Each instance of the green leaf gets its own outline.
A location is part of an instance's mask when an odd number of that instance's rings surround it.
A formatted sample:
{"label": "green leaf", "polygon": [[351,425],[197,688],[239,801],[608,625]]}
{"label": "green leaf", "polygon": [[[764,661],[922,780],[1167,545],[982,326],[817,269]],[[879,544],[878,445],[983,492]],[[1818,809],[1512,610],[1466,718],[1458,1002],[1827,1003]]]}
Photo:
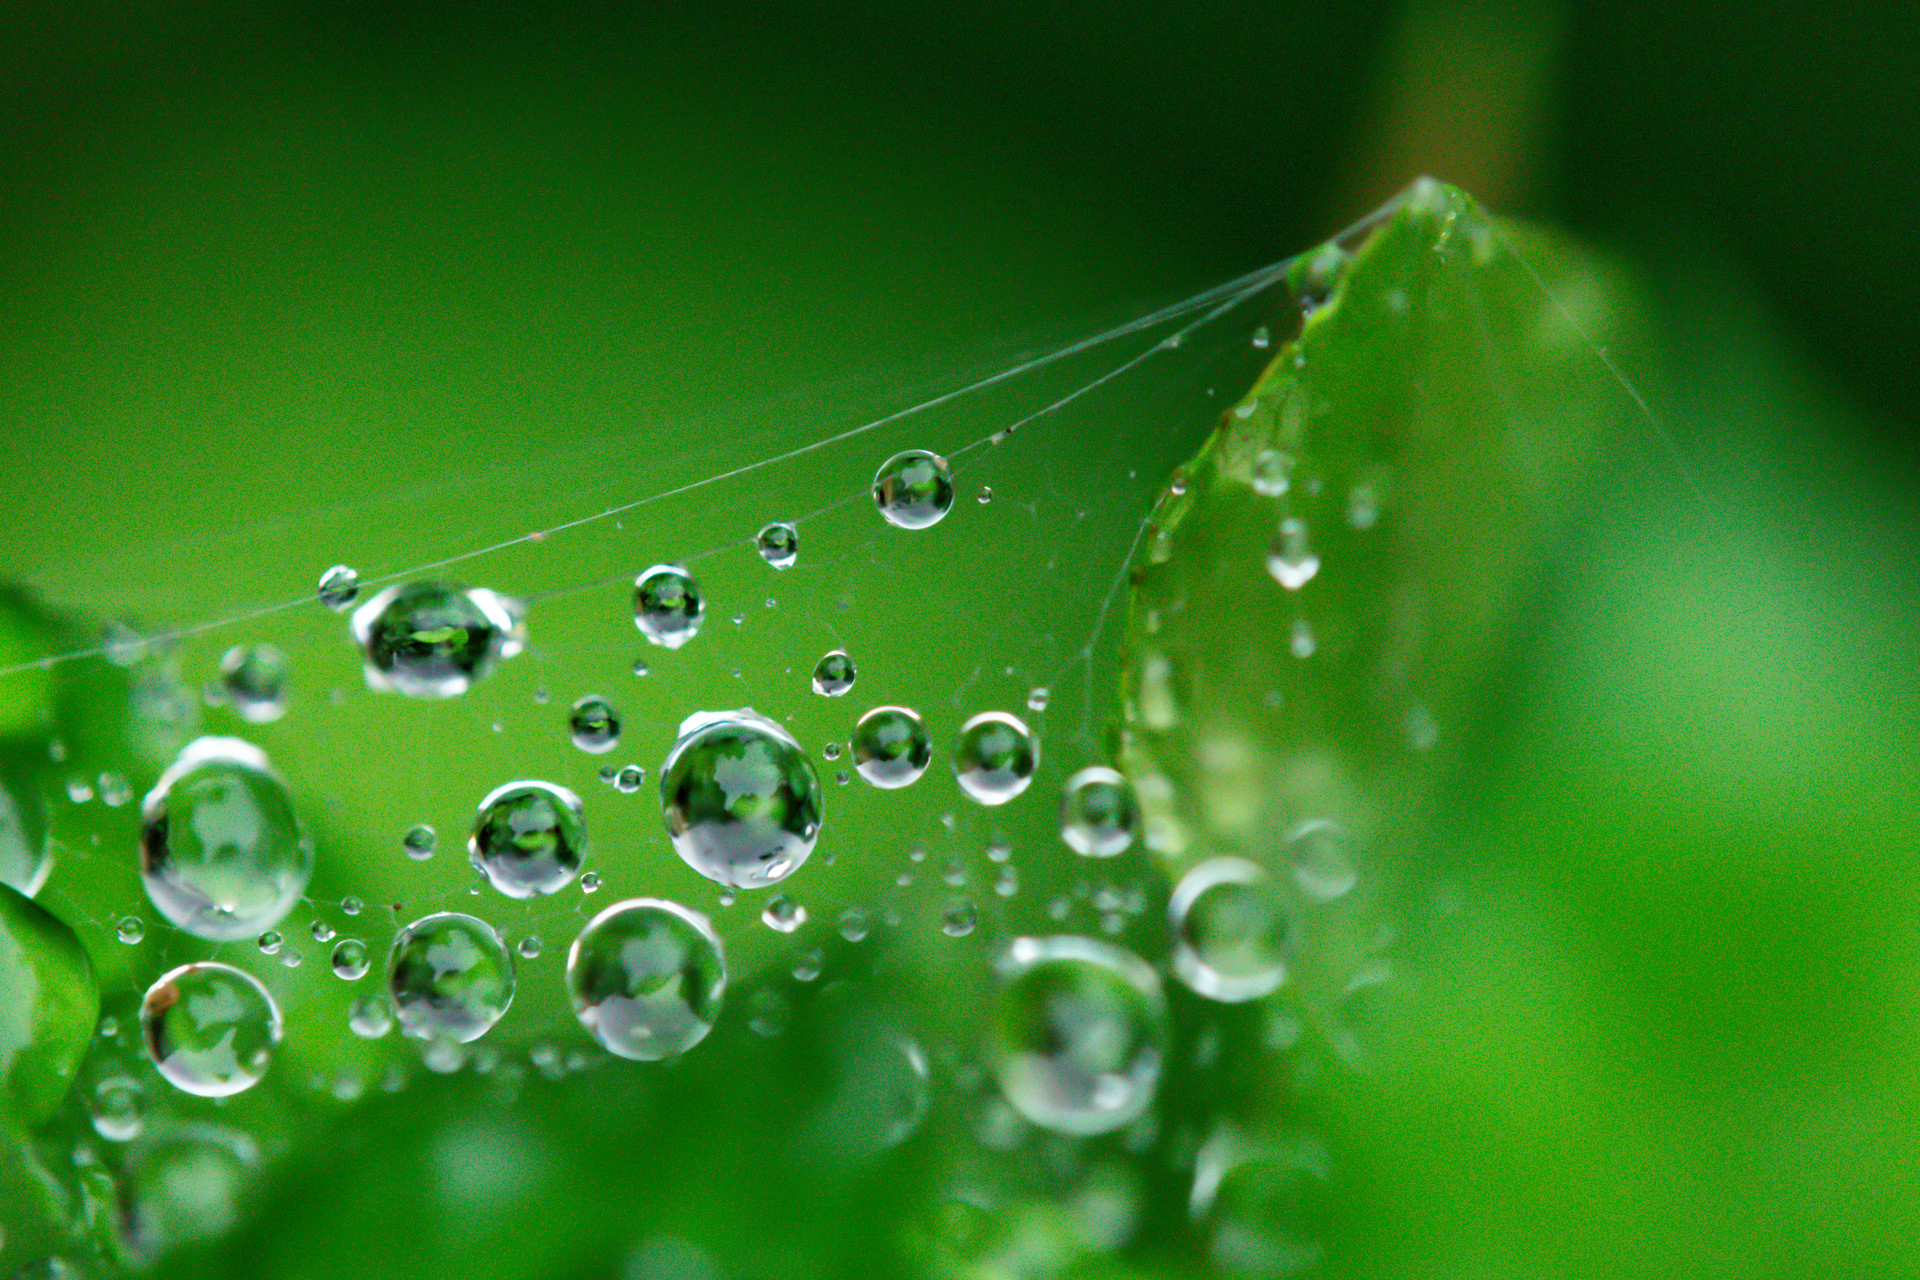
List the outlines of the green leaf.
{"label": "green leaf", "polygon": [[99,991],[90,965],[74,932],[46,910],[8,886],[0,885],[0,1082],[0,1125],[11,1128],[35,1124],[51,1115],[68,1090],[92,1034],[99,1010]]}

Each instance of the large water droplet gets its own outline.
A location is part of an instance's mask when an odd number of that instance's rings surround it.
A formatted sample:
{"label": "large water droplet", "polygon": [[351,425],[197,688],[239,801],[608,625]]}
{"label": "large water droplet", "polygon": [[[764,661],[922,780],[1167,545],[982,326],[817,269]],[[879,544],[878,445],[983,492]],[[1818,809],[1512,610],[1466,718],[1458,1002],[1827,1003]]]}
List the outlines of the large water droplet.
{"label": "large water droplet", "polygon": [[513,999],[515,982],[512,961],[496,932],[486,922],[464,914],[447,912],[432,914],[405,927],[396,938],[388,955],[388,989],[403,1031],[420,1039],[448,1039],[465,1044],[483,1035],[505,1014]]}
{"label": "large water droplet", "polygon": [[593,754],[603,754],[617,748],[622,728],[619,712],[607,698],[597,695],[588,695],[577,700],[572,706],[569,717],[569,734],[574,745],[583,751]]}
{"label": "large water droplet", "polygon": [[756,546],[763,560],[776,569],[787,569],[797,561],[798,547],[798,535],[794,525],[782,522],[772,522],[763,527],[756,536]]}
{"label": "large water droplet", "polygon": [[181,1091],[204,1097],[225,1097],[253,1087],[264,1075],[283,1034],[281,1013],[265,987],[248,974],[225,964],[205,962],[181,966],[163,975],[147,990],[141,1005],[141,1023],[146,1051],[162,1076]]}
{"label": "large water droplet", "polygon": [[1150,1103],[1159,1078],[1167,1040],[1165,1003],[1156,976],[1142,960],[1111,945],[1078,937],[1016,938],[1000,965],[1002,985],[995,998],[988,1035],[988,1059],[1008,1102],[1033,1123],[1068,1134],[1091,1135],[1119,1129],[1139,1116]]}
{"label": "large water droplet", "polygon": [[837,697],[845,694],[853,687],[857,673],[852,659],[842,650],[834,650],[823,656],[816,665],[812,678],[812,688],[816,694],[829,697]]}
{"label": "large water droplet", "polygon": [[1133,841],[1139,820],[1138,802],[1132,786],[1124,776],[1110,767],[1096,765],[1081,769],[1069,778],[1062,793],[1060,834],[1063,841],[1077,854],[1098,858],[1113,857],[1125,851]]}
{"label": "large water droplet", "polygon": [[709,1033],[720,1010],[727,980],[722,944],[705,916],[667,900],[635,899],[614,904],[594,917],[574,940],[567,959],[566,983],[577,1018],[610,1051],[621,1057],[650,1062],[673,1057],[693,1047]]}
{"label": "large water droplet", "polygon": [[357,571],[345,564],[337,564],[327,569],[318,580],[317,595],[322,603],[336,612],[343,612],[358,598],[359,582]]}
{"label": "large water droplet", "polygon": [[938,523],[950,510],[955,496],[951,469],[946,459],[925,450],[908,450],[892,456],[876,473],[872,491],[878,509],[891,524],[906,529],[922,529]]}
{"label": "large water droplet", "polygon": [[1326,901],[1343,896],[1354,888],[1358,878],[1354,839],[1346,828],[1331,821],[1315,820],[1300,824],[1287,838],[1285,857],[1301,890],[1314,899]]}
{"label": "large water droplet", "polygon": [[704,619],[704,602],[698,583],[685,569],[669,565],[655,565],[637,576],[634,594],[634,616],[636,626],[651,643],[671,649],[682,647],[698,633]]}
{"label": "large water droplet", "polygon": [[33,897],[44,885],[52,867],[52,856],[44,805],[39,796],[23,782],[0,774],[0,884],[9,885],[27,897]]}
{"label": "large water droplet", "polygon": [[580,870],[588,841],[579,797],[570,791],[545,781],[516,781],[497,788],[480,801],[469,843],[469,861],[502,893],[519,900],[555,893],[573,880]]}
{"label": "large water droplet", "polygon": [[421,698],[447,698],[463,694],[499,662],[520,652],[525,643],[524,619],[519,604],[486,589],[466,589],[430,581],[391,586],[370,599],[352,614],[351,631],[365,654],[364,672],[369,687]]}
{"label": "large water droplet", "polygon": [[174,925],[206,940],[230,941],[258,934],[281,920],[303,894],[313,870],[313,853],[293,814],[290,797],[259,748],[232,738],[202,738],[188,745],[142,802],[141,876],[153,905]]}
{"label": "large water droplet", "polygon": [[720,883],[747,889],[777,883],[799,868],[812,853],[821,827],[823,810],[819,779],[806,753],[783,727],[749,709],[697,714],[684,721],[660,771],[663,818],[676,851],[691,868]]}
{"label": "large water droplet", "polygon": [[1182,982],[1201,996],[1228,1003],[1240,1003],[1266,995],[1282,984],[1295,927],[1291,908],[1275,879],[1254,862],[1235,857],[1216,857],[1193,868],[1181,880],[1168,902],[1175,939],[1173,969]]}
{"label": "large water droplet", "polygon": [[1274,579],[1287,590],[1298,590],[1318,574],[1321,559],[1310,548],[1306,523],[1297,517],[1289,517],[1281,521],[1267,555],[1267,567]]}
{"label": "large water droplet", "polygon": [[927,768],[931,758],[931,742],[926,726],[917,712],[905,707],[881,706],[868,711],[857,723],[851,738],[851,748],[857,772],[870,784],[885,789],[903,788],[917,780]]}
{"label": "large water droplet", "polygon": [[953,767],[962,790],[980,803],[991,806],[1003,805],[1027,790],[1039,762],[1039,746],[1030,729],[1019,718],[1005,712],[994,711],[977,714],[963,724],[953,755]]}

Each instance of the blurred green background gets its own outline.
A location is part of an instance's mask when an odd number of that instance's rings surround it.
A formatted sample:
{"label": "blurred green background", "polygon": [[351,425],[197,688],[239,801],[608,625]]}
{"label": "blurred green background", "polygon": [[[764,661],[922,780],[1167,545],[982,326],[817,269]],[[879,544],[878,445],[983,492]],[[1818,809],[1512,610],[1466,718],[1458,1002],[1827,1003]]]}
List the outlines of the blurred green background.
{"label": "blurred green background", "polygon": [[[1413,943],[1414,994],[1391,1039],[1399,1065],[1303,1107],[1335,1155],[1334,1272],[1418,1275],[1906,1275],[1920,1220],[1920,851],[1913,454],[1920,12],[1911,7],[1423,4],[656,8],[495,13],[407,5],[12,5],[0,17],[0,574],[85,624],[191,625],[297,597],[335,560],[381,575],[780,454],[1309,246],[1430,171],[1508,215],[1560,225],[1632,275],[1635,322],[1619,354],[1681,455],[1628,414],[1618,454],[1570,492],[1566,528],[1511,569],[1524,589],[1449,767],[1422,872],[1469,906]],[[270,1090],[172,1118],[255,1133],[272,1159],[233,1244],[175,1256],[181,1272],[363,1274],[450,1266],[503,1275],[863,1274],[915,1268],[918,1233],[953,1236],[951,1187],[979,1181],[980,1094],[964,1087],[989,935],[1034,928],[1074,880],[1047,828],[1060,780],[1102,755],[1119,635],[1103,609],[1140,513],[1254,374],[1246,318],[1210,348],[1120,400],[1094,399],[965,468],[956,517],[906,548],[881,541],[858,505],[807,525],[801,568],[779,582],[731,540],[854,494],[893,448],[959,448],[1111,367],[1104,355],[836,449],[481,560],[468,577],[539,600],[534,649],[458,705],[404,708],[366,694],[334,619],[310,608],[188,641],[173,661],[193,688],[233,640],[272,640],[294,660],[293,713],[252,736],[288,771],[325,849],[309,915],[352,929],[330,904],[362,895],[376,948],[415,909],[467,900],[458,846],[469,804],[511,774],[550,776],[586,794],[610,894],[488,914],[547,942],[499,1045],[584,1050],[556,988],[563,942],[599,902],[634,892],[712,895],[664,852],[650,776],[686,710],[753,701],[817,747],[855,711],[804,694],[812,659],[844,643],[864,662],[857,702],[920,705],[944,743],[965,715],[1054,685],[1030,803],[990,815],[935,797],[827,789],[837,864],[808,869],[809,932],[784,941],[732,907],[732,1020],[669,1073],[431,1080],[383,1097],[382,1071],[418,1056],[299,1028],[343,1023],[348,989],[227,950],[282,983],[293,1030]],[[1199,1274],[1178,1165],[1033,1140],[994,1201],[1031,1274]],[[132,812],[57,804],[62,866],[43,901],[77,926],[118,1004],[194,943],[114,944],[113,916],[147,909],[131,865]],[[881,1162],[837,1099],[886,1093],[831,1053],[877,1027],[920,1037],[941,1085],[924,1136]],[[620,617],[635,569],[708,551],[709,630],[683,654],[646,653]],[[595,690],[620,699],[648,790],[615,798],[556,732],[566,702]],[[831,924],[846,904],[936,922],[955,858],[989,924],[971,941],[908,926],[890,948],[840,946]],[[1145,1210],[1123,1259],[1073,1247],[1115,1184]],[[151,785],[167,749],[102,733],[76,757]],[[988,893],[990,839],[1010,842],[1026,887],[1004,904]],[[0,1272],[57,1243],[24,1212],[0,1250]],[[784,976],[806,945],[843,984],[831,998]],[[442,829],[435,863],[400,858],[398,834],[419,819]],[[62,711],[110,702],[113,671],[91,663]],[[1168,1104],[1201,1115],[1223,1085],[1199,1070]],[[748,1008],[795,1025],[773,1038],[746,1029]],[[1150,911],[1127,927],[1143,952],[1159,944]],[[1116,883],[1165,888],[1133,857]],[[201,731],[243,731],[209,708]]]}

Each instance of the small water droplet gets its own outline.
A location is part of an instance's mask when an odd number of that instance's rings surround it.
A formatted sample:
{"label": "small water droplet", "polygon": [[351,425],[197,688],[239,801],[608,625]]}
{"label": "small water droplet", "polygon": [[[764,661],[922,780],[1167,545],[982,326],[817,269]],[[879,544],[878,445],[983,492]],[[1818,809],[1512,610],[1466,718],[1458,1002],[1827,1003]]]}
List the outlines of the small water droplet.
{"label": "small water droplet", "polygon": [[761,558],[768,564],[776,569],[787,569],[797,561],[798,547],[798,535],[794,525],[782,522],[774,522],[762,527],[756,538],[756,545]]}
{"label": "small water droplet", "polygon": [[324,943],[329,941],[334,937],[335,931],[325,921],[315,920],[310,928],[311,935],[316,942]]}
{"label": "small water droplet", "polygon": [[748,1028],[757,1035],[767,1038],[776,1037],[785,1031],[791,1020],[791,1002],[785,994],[777,989],[768,987],[757,990],[748,998]]}
{"label": "small water droplet", "polygon": [[282,935],[276,931],[271,930],[261,934],[257,940],[259,949],[262,953],[270,956],[278,953],[282,948],[284,941]]}
{"label": "small water droplet", "polygon": [[995,877],[994,890],[997,895],[1003,898],[1013,898],[1019,892],[1019,877],[1017,869],[1010,865],[1001,868]]}
{"label": "small water droplet", "polygon": [[860,908],[846,908],[839,917],[838,928],[841,935],[848,942],[857,943],[865,939],[871,930],[868,914]]}
{"label": "small water droplet", "polygon": [[1254,460],[1250,484],[1255,492],[1270,497],[1281,497],[1290,490],[1295,460],[1288,454],[1280,450],[1268,449],[1260,452]]}
{"label": "small water droplet", "polygon": [[421,823],[413,826],[404,835],[402,841],[403,848],[409,858],[418,861],[422,861],[432,858],[437,844],[437,833],[431,825]]}
{"label": "small water droplet", "polygon": [[602,885],[601,877],[595,872],[588,872],[580,877],[580,889],[583,894],[590,895],[598,891]]}
{"label": "small water droplet", "polygon": [[1270,347],[1272,339],[1270,330],[1268,326],[1262,325],[1255,329],[1251,337],[1251,345],[1257,350],[1265,350]]}
{"label": "small water droplet", "polygon": [[98,794],[103,803],[110,808],[118,808],[126,804],[132,797],[131,784],[125,776],[116,772],[108,771],[101,774],[98,779]]}
{"label": "small water droplet", "polygon": [[1310,897],[1320,901],[1329,901],[1343,896],[1354,888],[1358,881],[1356,843],[1351,833],[1337,822],[1314,820],[1300,824],[1287,838],[1285,856],[1300,889]]}
{"label": "small water droplet", "polygon": [[258,724],[279,720],[286,712],[286,660],[280,649],[268,644],[233,646],[226,651],[220,662],[219,673],[222,701],[246,722]]}
{"label": "small water droplet", "polygon": [[1266,562],[1269,572],[1280,585],[1289,590],[1298,590],[1317,575],[1321,562],[1309,545],[1306,522],[1296,517],[1289,517],[1281,521],[1269,549]]}
{"label": "small water droplet", "polygon": [[655,565],[636,577],[634,595],[634,623],[650,643],[670,649],[679,649],[698,633],[704,617],[704,603],[699,585],[687,570],[671,565]]}
{"label": "small water droplet", "polygon": [[1110,767],[1096,765],[1081,769],[1069,778],[1061,796],[1060,838],[1075,852],[1085,857],[1107,858],[1123,853],[1132,844],[1139,821],[1139,809],[1134,790],[1125,777]]}
{"label": "small water droplet", "polygon": [[337,977],[349,981],[357,981],[366,975],[370,967],[369,951],[364,942],[356,939],[341,939],[332,950],[330,961],[332,970]]}
{"label": "small water droplet", "polygon": [[1007,713],[994,711],[977,714],[963,725],[953,754],[953,767],[960,786],[972,798],[991,807],[1007,803],[1026,790],[1039,763],[1039,745],[1024,722]]}
{"label": "small water droplet", "polygon": [[1317,642],[1310,624],[1305,619],[1295,620],[1291,628],[1289,643],[1290,652],[1296,657],[1303,660],[1309,658],[1316,652]]}
{"label": "small water droplet", "polygon": [[358,916],[364,909],[364,904],[359,897],[350,896],[343,899],[340,905],[343,913],[348,916]]}
{"label": "small water droplet", "polygon": [[128,915],[122,917],[115,926],[116,936],[120,942],[131,945],[140,943],[144,937],[144,924],[137,916]]}
{"label": "small water droplet", "polygon": [[633,794],[639,791],[644,783],[645,769],[638,765],[628,765],[621,768],[613,778],[613,784],[616,790],[624,794]]}
{"label": "small water droplet", "polygon": [[818,948],[810,948],[801,952],[797,958],[791,974],[796,981],[804,983],[813,982],[819,978],[823,970],[824,958],[823,952]]}
{"label": "small water droplet", "polygon": [[359,581],[357,571],[345,564],[336,564],[323,572],[318,581],[316,591],[319,599],[327,607],[336,612],[344,612],[357,599],[359,592]]}
{"label": "small water droplet", "polygon": [[648,676],[650,668],[644,659],[635,659],[632,664],[631,669],[632,675],[638,678]]}
{"label": "small water droplet", "polygon": [[943,907],[941,929],[943,934],[950,937],[965,937],[975,931],[978,919],[977,909],[971,900],[963,897],[951,898]]}
{"label": "small water droplet", "polygon": [[1046,711],[1050,698],[1050,690],[1045,687],[1036,687],[1029,691],[1026,704],[1029,710],[1037,713]]}
{"label": "small water droplet", "polygon": [[590,754],[603,754],[617,748],[620,738],[622,726],[619,712],[609,700],[599,695],[586,695],[574,702],[570,710],[568,728],[571,742],[581,750]]}
{"label": "small water droplet", "polygon": [[793,933],[807,922],[808,916],[807,908],[785,895],[779,895],[768,902],[761,915],[762,922],[770,928],[783,933]]}
{"label": "small water droplet", "polygon": [[851,748],[856,770],[864,780],[877,787],[890,790],[907,786],[923,775],[931,759],[931,740],[925,725],[918,713],[908,708],[896,706],[880,706],[869,711],[857,722],[851,738]]}
{"label": "small water droplet", "polygon": [[834,650],[823,656],[816,665],[812,677],[812,689],[817,694],[829,697],[842,696],[853,687],[857,674],[855,666],[850,657],[842,650]]}
{"label": "small water droplet", "polygon": [[575,793],[551,783],[527,780],[509,783],[493,790],[480,802],[468,844],[469,862],[500,892],[512,898],[526,899],[558,892],[578,874],[588,846],[582,803]]}

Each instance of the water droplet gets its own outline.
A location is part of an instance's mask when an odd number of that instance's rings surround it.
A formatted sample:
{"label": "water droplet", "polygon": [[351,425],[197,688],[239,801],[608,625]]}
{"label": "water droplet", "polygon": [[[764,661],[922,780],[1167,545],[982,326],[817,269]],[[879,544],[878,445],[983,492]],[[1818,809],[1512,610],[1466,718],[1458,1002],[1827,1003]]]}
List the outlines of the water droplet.
{"label": "water droplet", "polygon": [[1349,525],[1357,531],[1366,531],[1373,529],[1377,524],[1380,512],[1378,493],[1370,486],[1357,483],[1350,491],[1348,496],[1347,517]]}
{"label": "water droplet", "polygon": [[1045,687],[1037,687],[1030,690],[1027,699],[1027,708],[1036,713],[1044,712],[1047,708],[1050,698],[1050,690]]}
{"label": "water droplet", "polygon": [[1295,460],[1287,453],[1277,450],[1268,449],[1260,452],[1254,460],[1250,483],[1255,492],[1270,497],[1279,497],[1289,492]]}
{"label": "water droplet", "polygon": [[1024,722],[1007,713],[994,711],[976,715],[963,724],[953,757],[953,767],[962,790],[980,803],[992,806],[1005,804],[1026,790],[1039,763],[1039,745]]}
{"label": "water droplet", "polygon": [[437,844],[437,833],[430,824],[421,823],[413,826],[404,834],[402,842],[403,848],[409,858],[418,861],[430,859],[434,854]]}
{"label": "water droplet", "polygon": [[769,901],[761,913],[761,920],[768,927],[782,933],[792,933],[805,924],[809,917],[805,907],[788,896],[779,895]]}
{"label": "water droplet", "polygon": [[470,863],[489,880],[495,889],[512,898],[525,899],[555,893],[570,883],[579,872],[588,845],[580,798],[565,788],[542,781],[516,781],[495,789],[480,802],[468,846]]}
{"label": "water droplet", "polygon": [[1301,257],[1288,272],[1288,281],[1297,294],[1303,314],[1309,317],[1329,301],[1343,278],[1351,259],[1339,245],[1329,243]]}
{"label": "water droplet", "polygon": [[805,751],[783,727],[749,709],[697,714],[685,720],[660,772],[664,822],[676,851],[690,867],[712,880],[744,889],[774,884],[798,869],[813,852],[823,819],[819,779]]}
{"label": "water droplet", "polygon": [[923,774],[931,759],[931,741],[925,725],[917,712],[905,707],[881,706],[868,711],[857,723],[851,738],[851,748],[857,772],[870,784],[886,790],[908,786]]}
{"label": "water droplet", "polygon": [[1205,1223],[1208,1259],[1224,1273],[1236,1275],[1287,1276],[1319,1273],[1326,1253],[1322,1241],[1334,1215],[1328,1190],[1329,1157],[1317,1139],[1301,1138],[1271,1146],[1256,1146],[1236,1135],[1226,1134],[1207,1143],[1197,1158],[1192,1203],[1196,1217]]}
{"label": "water droplet", "polygon": [[1281,521],[1267,555],[1267,568],[1276,581],[1287,590],[1298,590],[1315,577],[1320,567],[1320,559],[1310,548],[1306,523],[1297,517],[1289,517]]}
{"label": "water droplet", "polygon": [[281,1013],[266,988],[250,975],[225,964],[205,962],[181,966],[161,976],[147,991],[141,1004],[141,1026],[147,1053],[162,1076],[180,1090],[201,1097],[227,1097],[252,1087],[263,1077],[283,1034]]}
{"label": "water droplet", "polygon": [[581,879],[581,890],[584,895],[590,895],[597,892],[602,886],[602,880],[599,874],[594,872],[587,872]]}
{"label": "water droplet", "polygon": [[794,525],[782,522],[774,522],[762,527],[756,538],[756,546],[763,560],[776,569],[787,569],[797,561],[798,547],[798,535]]}
{"label": "water droplet", "polygon": [[619,712],[608,699],[598,695],[587,695],[573,703],[569,718],[569,734],[574,745],[583,751],[593,754],[603,754],[617,748],[622,728]]}
{"label": "water droplet", "polygon": [[256,724],[272,722],[282,717],[286,710],[286,660],[280,650],[269,644],[235,645],[226,651],[220,662],[220,685],[225,703],[245,721]]}
{"label": "water droplet", "polygon": [[1255,349],[1264,350],[1269,348],[1272,340],[1269,326],[1261,325],[1251,335],[1251,344]]}
{"label": "water droplet", "polygon": [[90,802],[94,797],[95,792],[92,784],[85,778],[76,776],[68,780],[65,788],[70,801],[76,804],[84,804]]}
{"label": "water droplet", "polygon": [[468,915],[444,912],[423,917],[399,931],[387,960],[388,987],[402,1030],[419,1039],[447,1038],[465,1044],[485,1034],[504,1015],[513,1000],[515,981],[511,959],[496,932],[485,922]]}
{"label": "water droplet", "polygon": [[812,678],[812,688],[816,694],[829,697],[837,697],[845,694],[853,687],[857,673],[852,659],[842,650],[834,650],[822,657],[816,665]]}
{"label": "water droplet", "polygon": [[1172,969],[1182,982],[1201,996],[1227,1003],[1241,1003],[1269,994],[1285,981],[1287,955],[1295,932],[1292,911],[1278,884],[1256,863],[1237,857],[1215,857],[1193,868],[1181,880],[1171,896],[1168,908],[1175,939]]}
{"label": "water droplet", "polygon": [[954,496],[951,469],[946,459],[925,450],[908,450],[892,456],[876,473],[872,491],[877,507],[888,522],[903,529],[922,529],[938,523],[950,510]]}
{"label": "water droplet", "polygon": [[822,753],[824,758],[830,761],[836,760],[840,757],[842,750],[841,743],[830,741],[823,746]]}
{"label": "water droplet", "polygon": [[1016,896],[1019,890],[1019,877],[1016,867],[1006,866],[1000,869],[994,880],[994,891],[999,897],[1010,898]]}
{"label": "water droplet", "polygon": [[285,968],[295,969],[301,966],[302,958],[299,952],[289,949],[281,956],[281,962]]}
{"label": "water droplet", "polygon": [[1317,642],[1310,624],[1304,619],[1298,619],[1293,624],[1290,631],[1289,644],[1290,651],[1295,657],[1303,660],[1309,658],[1316,652]]}
{"label": "water droplet", "polygon": [[1031,1122],[1067,1134],[1092,1135],[1122,1128],[1146,1110],[1157,1085],[1167,1041],[1165,1001],[1153,971],[1137,957],[1111,945],[1078,937],[1016,938],[999,966],[1002,985],[994,1000],[987,1055],[1007,1101]]}
{"label": "water droplet", "polygon": [[649,667],[645,660],[636,658],[632,664],[631,670],[633,675],[638,678],[646,677],[649,673]]}
{"label": "water droplet", "polygon": [[818,948],[809,948],[798,955],[791,973],[795,981],[805,983],[812,982],[818,979],[822,973],[824,962],[824,953]]}
{"label": "water droplet", "polygon": [[977,495],[977,500],[979,504],[984,505],[991,503],[993,496],[993,491],[990,486],[982,486]]}
{"label": "water droplet", "polygon": [[1288,837],[1284,855],[1299,888],[1310,897],[1320,901],[1329,901],[1349,893],[1357,882],[1357,862],[1353,837],[1345,827],[1331,821],[1315,820],[1301,824]]}
{"label": "water droplet", "polygon": [[870,930],[869,918],[866,912],[859,908],[848,908],[841,913],[838,924],[839,933],[848,942],[857,943],[864,940],[869,934]]}
{"label": "water droplet", "polygon": [[358,897],[350,896],[341,901],[341,911],[348,916],[358,916],[364,909],[364,904]]}
{"label": "water droplet", "polygon": [[1069,778],[1062,793],[1060,837],[1074,852],[1087,857],[1103,858],[1116,856],[1131,846],[1139,823],[1139,806],[1132,785],[1115,769],[1096,765],[1081,769]]}
{"label": "water droplet", "polygon": [[392,586],[372,597],[351,616],[351,631],[365,654],[364,675],[370,688],[421,698],[448,698],[463,694],[499,662],[520,652],[525,643],[525,628],[519,605],[489,590],[461,588],[431,581]]}
{"label": "water droplet", "polygon": [[313,927],[309,930],[313,935],[313,941],[318,942],[333,942],[333,927],[324,920],[314,920]]}
{"label": "water droplet", "polygon": [[118,808],[127,803],[132,794],[131,784],[125,776],[117,772],[109,771],[99,775],[98,782],[99,794],[103,803],[110,808]]}
{"label": "water droplet", "polygon": [[972,901],[964,897],[953,897],[944,904],[942,911],[941,932],[950,937],[965,937],[974,932],[978,921],[978,912]]}
{"label": "water droplet", "polygon": [[52,869],[52,848],[47,827],[47,816],[44,803],[36,792],[4,775],[0,775],[0,884],[11,886],[25,896],[32,897],[43,887]]}
{"label": "water droplet", "polygon": [[318,580],[317,594],[322,604],[336,612],[343,612],[358,598],[359,584],[357,571],[345,564],[336,564],[325,571]]}
{"label": "water droplet", "polygon": [[335,975],[347,981],[357,981],[366,975],[370,967],[369,951],[364,942],[356,939],[343,939],[334,946],[331,956],[331,968]]}
{"label": "water droplet", "polygon": [[281,934],[276,931],[269,930],[261,934],[257,941],[258,948],[262,953],[270,956],[278,953],[282,948],[284,940]]}
{"label": "water droplet", "polygon": [[543,941],[538,935],[528,935],[520,940],[516,948],[520,956],[525,959],[537,959],[543,952]]}
{"label": "water droplet", "polygon": [[146,1115],[145,1092],[139,1082],[129,1077],[116,1074],[100,1082],[95,1088],[90,1106],[92,1125],[99,1137],[111,1142],[122,1143],[134,1141],[144,1132]]}
{"label": "water droplet", "polygon": [[614,776],[613,783],[616,790],[624,794],[633,794],[639,791],[644,782],[645,772],[643,767],[636,765],[628,765],[621,768]]}
{"label": "water droplet", "polygon": [[392,1007],[386,992],[370,992],[356,998],[349,1008],[349,1029],[358,1037],[371,1040],[383,1037],[391,1030],[393,1023]]}
{"label": "water droplet", "polygon": [[697,1045],[710,1031],[720,1011],[726,987],[726,967],[722,945],[706,917],[670,901],[646,898],[616,903],[593,918],[571,945],[566,966],[566,983],[576,1017],[609,1051],[624,1058],[649,1062],[674,1057]]}
{"label": "water droplet", "polygon": [[635,624],[649,642],[662,647],[678,650],[699,632],[704,616],[704,602],[698,583],[685,569],[669,565],[655,565],[639,575],[635,582],[634,601]]}
{"label": "water droplet", "polygon": [[790,1001],[784,993],[769,987],[756,990],[747,998],[748,1026],[751,1031],[764,1038],[776,1037],[785,1031],[791,1021],[792,1010]]}
{"label": "water droplet", "polygon": [[141,877],[154,907],[173,925],[210,941],[230,941],[255,935],[280,921],[303,894],[313,870],[313,850],[298,826],[287,791],[258,748],[232,738],[200,738],[186,747],[142,802]]}
{"label": "water droplet", "polygon": [[144,924],[137,916],[128,915],[121,918],[115,926],[116,936],[120,942],[131,945],[140,943],[144,937]]}

